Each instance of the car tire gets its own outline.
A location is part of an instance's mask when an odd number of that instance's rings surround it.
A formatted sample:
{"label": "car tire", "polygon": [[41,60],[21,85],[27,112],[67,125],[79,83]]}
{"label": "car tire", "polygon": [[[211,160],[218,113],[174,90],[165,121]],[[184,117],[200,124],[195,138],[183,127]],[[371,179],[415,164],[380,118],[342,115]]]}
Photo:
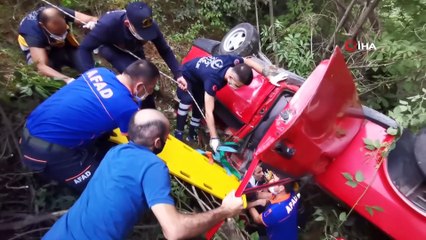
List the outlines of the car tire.
{"label": "car tire", "polygon": [[259,49],[259,34],[257,30],[254,26],[249,23],[242,23],[237,25],[228,32],[223,38],[219,46],[218,53],[222,55],[238,55],[243,57],[258,53]]}

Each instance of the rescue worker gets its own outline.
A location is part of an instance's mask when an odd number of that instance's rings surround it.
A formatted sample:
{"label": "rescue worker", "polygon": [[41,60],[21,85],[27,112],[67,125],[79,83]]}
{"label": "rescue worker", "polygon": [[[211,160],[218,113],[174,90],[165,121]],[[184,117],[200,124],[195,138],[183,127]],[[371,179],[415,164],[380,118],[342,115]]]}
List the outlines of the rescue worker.
{"label": "rescue worker", "polygon": [[[174,75],[175,79],[182,80],[182,76],[179,64],[172,50],[166,41],[156,22],[152,19],[152,10],[146,3],[140,2],[132,2],[127,5],[124,10],[111,11],[102,16],[99,21],[93,29],[84,39],[79,49],[79,56],[81,63],[81,71],[86,71],[94,66],[92,51],[97,48],[99,49],[99,54],[109,62],[119,72],[123,72],[125,68],[137,59],[136,56],[145,60],[145,56],[143,47],[146,42],[151,41]],[[143,108],[155,108],[155,103],[152,95],[144,103]]]}
{"label": "rescue worker", "polygon": [[216,92],[228,85],[233,89],[237,89],[245,85],[249,85],[253,77],[252,68],[261,74],[262,70],[261,65],[251,58],[242,58],[238,56],[224,55],[211,56],[196,58],[184,64],[182,68],[182,72],[184,79],[183,85],[187,89],[177,88],[177,95],[180,100],[177,117],[177,125],[174,133],[175,137],[181,140],[183,139],[183,134],[189,109],[192,105],[192,114],[187,141],[197,141],[197,130],[201,121],[202,114],[193,102],[192,98],[186,90],[190,92],[193,96],[198,105],[202,108],[205,106],[205,114],[207,126],[210,134],[210,145],[213,150],[216,151],[220,143],[219,137],[215,127],[215,122],[213,114]]}
{"label": "rescue worker", "polygon": [[178,212],[174,205],[174,201],[170,194],[171,186],[168,168],[165,164],[156,154],[161,152],[166,143],[169,130],[169,122],[165,116],[157,110],[145,109],[137,112],[130,121],[128,129],[129,143],[116,146],[107,153],[86,189],[65,215],[60,218],[43,238],[44,240],[57,239],[125,239],[138,221],[140,216],[150,208],[158,220],[162,228],[165,238],[170,239],[185,239],[194,237],[208,231],[212,227],[223,219],[237,215],[243,209],[243,202],[241,198],[235,196],[235,190],[228,194],[224,199],[220,207],[206,212],[194,214],[183,214]]}
{"label": "rescue worker", "polygon": [[[280,240],[284,239],[293,240],[298,240],[298,229],[297,222],[298,208],[300,196],[300,193],[296,193],[293,189],[294,182],[289,184],[270,187],[269,190],[273,195],[269,205],[266,205],[266,208],[261,214],[253,207],[248,210],[255,222],[266,227],[267,235],[270,240]],[[272,182],[280,180],[275,176]],[[266,199],[259,199],[263,203]]]}
{"label": "rescue worker", "polygon": [[98,166],[100,160],[108,149],[104,149],[105,144],[102,140],[104,135],[108,135],[114,129],[119,127],[122,133],[127,134],[129,119],[139,109],[133,98],[144,99],[153,91],[159,76],[159,72],[155,65],[145,60],[138,60],[127,67],[122,74],[117,75],[105,68],[97,68],[90,70],[70,84],[66,85],[46,100],[33,111],[27,119],[20,144],[23,157],[22,161],[27,167],[49,179],[65,184],[78,191],[82,191]]}
{"label": "rescue worker", "polygon": [[[26,62],[30,64],[34,63],[37,67],[38,72],[45,76],[63,80],[67,83],[73,79],[72,77],[62,74],[60,69],[64,66],[68,66],[77,70],[77,53],[78,43],[75,37],[70,31],[70,23],[74,23],[78,26],[88,28],[96,22],[97,18],[66,8],[59,8],[71,16],[67,15],[53,7],[42,7],[27,15],[20,23],[19,30],[18,43],[26,58]],[[87,23],[85,26],[79,20]],[[77,18],[77,20],[69,16]]]}

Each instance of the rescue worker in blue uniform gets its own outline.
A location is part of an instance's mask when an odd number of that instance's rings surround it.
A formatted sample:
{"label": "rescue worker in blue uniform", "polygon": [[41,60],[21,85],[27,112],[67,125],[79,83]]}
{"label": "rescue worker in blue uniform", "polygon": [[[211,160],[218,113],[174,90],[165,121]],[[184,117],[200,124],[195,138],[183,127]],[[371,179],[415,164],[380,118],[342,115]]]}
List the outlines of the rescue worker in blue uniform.
{"label": "rescue worker in blue uniform", "polygon": [[[70,23],[74,23],[78,26],[82,26],[86,28],[98,20],[96,17],[91,16],[66,8],[60,8],[63,12],[53,7],[42,7],[27,15],[20,23],[19,30],[18,43],[26,58],[28,64],[36,64],[39,73],[45,76],[64,80],[65,82],[69,82],[72,78],[61,73],[62,66],[68,66],[77,70],[77,60],[78,62],[77,49],[79,44],[70,30]],[[79,20],[90,24],[83,25]],[[69,16],[77,18],[77,20]],[[64,14],[65,11],[68,15]]]}
{"label": "rescue worker in blue uniform", "polygon": [[127,67],[123,73],[116,76],[113,72],[105,68],[96,68],[88,71],[71,83],[65,86],[47,99],[32,112],[27,119],[20,144],[23,157],[22,161],[24,165],[47,178],[65,184],[78,191],[82,191],[93,174],[107,149],[104,148],[106,139],[103,135],[108,135],[114,129],[118,127],[123,133],[127,133],[128,124],[131,117],[138,109],[135,99],[144,99],[153,91],[159,76],[159,72],[155,65],[145,60],[138,60]]}
{"label": "rescue worker in blue uniform", "polygon": [[181,85],[186,86],[185,90],[178,88],[177,95],[180,100],[177,117],[177,125],[174,133],[175,137],[181,140],[183,139],[183,133],[189,108],[192,106],[192,114],[187,141],[197,141],[197,129],[200,124],[202,115],[200,111],[193,102],[192,98],[187,91],[191,93],[201,109],[205,105],[205,113],[206,121],[210,134],[210,146],[215,152],[220,143],[218,135],[216,131],[213,114],[215,97],[217,91],[228,85],[233,89],[237,89],[245,85],[249,85],[253,77],[252,68],[256,71],[262,73],[262,66],[250,57],[244,58],[238,56],[224,55],[217,56],[208,56],[194,59],[184,64],[182,68],[182,72],[185,82]]}
{"label": "rescue worker in blue uniform", "polygon": [[[255,222],[266,227],[267,234],[269,240],[298,240],[298,228],[297,223],[298,209],[300,197],[300,193],[295,192],[293,188],[294,183],[289,183],[289,184],[270,187],[269,191],[275,196],[270,200],[270,204],[266,206],[265,210],[259,214],[255,207],[248,209]],[[275,177],[273,181],[277,181],[279,179]]]}
{"label": "rescue worker in blue uniform", "polygon": [[[118,72],[122,72],[129,65],[137,59],[136,56],[145,60],[145,56],[143,48],[144,44],[150,41],[154,44],[157,50],[168,66],[177,80],[181,82],[182,76],[180,66],[172,50],[166,41],[157,24],[152,18],[152,10],[148,5],[142,2],[133,2],[128,4],[124,10],[111,11],[102,16],[96,25],[92,30],[84,39],[79,49],[79,56],[81,63],[81,71],[86,71],[94,66],[92,51],[97,48],[99,49],[99,54],[109,62]],[[145,102],[143,108],[155,108],[154,97],[150,96]]]}
{"label": "rescue worker in blue uniform", "polygon": [[42,239],[46,240],[71,239],[87,240],[92,239],[125,239],[144,212],[151,209],[161,225],[165,238],[170,239],[187,239],[204,233],[223,219],[237,215],[243,208],[243,200],[239,197],[235,197],[235,191],[230,192],[224,199],[220,207],[206,212],[194,214],[183,214],[178,212],[174,205],[174,201],[170,194],[171,190],[170,178],[168,169],[164,162],[155,155],[161,152],[166,143],[169,130],[169,121],[163,114],[156,110],[150,109],[145,109],[137,112],[131,120],[128,129],[129,143],[116,146],[109,151],[101,162],[98,169],[84,191],[67,213],[58,220]]}

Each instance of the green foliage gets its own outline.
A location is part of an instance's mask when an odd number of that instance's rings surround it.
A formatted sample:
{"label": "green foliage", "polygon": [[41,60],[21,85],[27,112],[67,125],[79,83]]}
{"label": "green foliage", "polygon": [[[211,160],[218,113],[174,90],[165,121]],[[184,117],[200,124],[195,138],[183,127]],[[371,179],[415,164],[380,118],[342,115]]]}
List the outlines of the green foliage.
{"label": "green foliage", "polygon": [[43,99],[47,98],[49,96],[65,84],[62,80],[53,80],[50,78],[39,75],[35,70],[34,72],[34,67],[30,65],[24,65],[16,69],[13,75],[13,79],[10,85],[8,86],[9,90],[9,97],[37,97]]}
{"label": "green foliage", "polygon": [[374,211],[383,212],[384,212],[383,208],[379,206],[369,206],[367,205],[366,204],[365,209],[371,216],[374,216]]}
{"label": "green foliage", "polygon": [[398,129],[397,129],[390,127],[386,130],[387,134],[394,136],[396,136],[398,133]]}
{"label": "green foliage", "polygon": [[[423,101],[424,93],[418,92],[423,88],[426,81],[426,49],[423,47],[426,40],[426,18],[419,12],[426,7],[426,2],[421,0],[403,1],[397,0],[384,1],[380,9],[379,13],[382,23],[382,35],[372,36],[377,49],[366,56],[364,65],[372,66],[365,71],[366,80],[358,85],[361,95],[366,94],[363,97],[367,104],[386,113],[390,110],[390,115],[394,118],[402,125],[416,130],[420,127],[425,125],[425,106]],[[407,99],[407,101],[399,101],[403,99]]]}
{"label": "green foliage", "polygon": [[260,238],[259,234],[257,233],[259,232],[255,232],[250,235],[250,240],[259,240]]}
{"label": "green foliage", "polygon": [[422,93],[409,97],[405,100],[400,100],[398,105],[393,110],[389,112],[389,115],[397,121],[402,127],[406,128],[410,128],[416,131],[420,129],[426,125],[426,88],[422,88]]}
{"label": "green foliage", "polygon": [[[346,221],[347,216],[345,212],[340,212],[338,215],[338,209],[331,207],[326,207],[318,208],[320,207],[315,207],[315,211],[313,214],[314,223],[318,223],[322,224],[322,228],[323,236],[322,235],[320,239],[325,240],[331,240],[343,235],[343,232],[341,228],[339,228],[339,224],[342,222]],[[310,227],[312,226],[308,226],[308,228]],[[311,225],[313,224],[312,222]]]}
{"label": "green foliage", "polygon": [[361,171],[357,171],[355,175],[355,176],[347,172],[344,172],[342,173],[343,177],[348,181],[344,183],[353,188],[357,187],[359,182],[360,183],[363,182],[365,179],[363,173]]}
{"label": "green foliage", "polygon": [[249,1],[240,0],[234,1],[220,0],[198,1],[193,0],[171,1],[165,1],[168,3],[164,5],[164,0],[152,0],[146,2],[153,7],[155,19],[161,23],[161,27],[170,30],[172,33],[172,39],[178,42],[190,42],[203,35],[207,35],[212,38],[217,39],[219,35],[219,41],[225,31],[245,18],[245,14],[251,9],[252,5]]}
{"label": "green foliage", "polygon": [[274,24],[275,28],[275,37],[276,41],[274,44],[272,33],[272,26],[262,26],[261,33],[261,38],[264,45],[265,52],[270,55],[274,54],[278,61],[277,65],[285,65],[286,68],[302,76],[307,76],[311,73],[315,66],[314,55],[312,43],[312,38],[315,31],[315,25],[318,19],[312,12],[312,2],[309,0],[305,0],[301,1],[291,1],[287,2],[288,11],[277,18]]}
{"label": "green foliage", "polygon": [[364,142],[365,148],[372,151],[378,149],[379,149],[383,146],[382,145],[379,140],[374,140],[373,142],[373,140],[368,138],[364,138],[363,140]]}

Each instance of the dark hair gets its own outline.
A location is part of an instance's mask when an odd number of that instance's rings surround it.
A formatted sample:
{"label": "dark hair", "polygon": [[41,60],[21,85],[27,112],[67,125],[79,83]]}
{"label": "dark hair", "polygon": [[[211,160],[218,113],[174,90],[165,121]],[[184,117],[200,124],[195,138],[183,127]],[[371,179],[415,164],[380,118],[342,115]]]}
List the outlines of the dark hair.
{"label": "dark hair", "polygon": [[151,84],[155,82],[155,80],[159,78],[160,74],[158,69],[152,62],[142,59],[136,61],[131,64],[125,69],[123,73],[128,75],[133,81],[139,81],[140,78],[142,78],[144,83],[147,84]]}
{"label": "dark hair", "polygon": [[55,8],[51,6],[46,6],[48,7],[44,7],[40,8],[40,10],[37,16],[37,21],[43,23],[41,24],[46,24],[49,20],[50,19],[48,15],[47,17],[46,10],[48,9],[52,9],[56,10],[61,17],[65,18],[65,16],[62,12]]}
{"label": "dark hair", "polygon": [[165,142],[164,136],[167,134],[167,124],[160,120],[155,120],[147,122],[141,125],[137,125],[135,122],[135,118],[136,112],[130,121],[129,125],[128,134],[129,139],[136,144],[147,147],[152,147],[154,144],[156,138],[160,138]]}
{"label": "dark hair", "polygon": [[233,71],[237,74],[238,77],[240,82],[245,85],[250,85],[251,81],[252,83],[253,75],[252,70],[247,64],[243,63],[239,64],[238,64],[233,67]]}

